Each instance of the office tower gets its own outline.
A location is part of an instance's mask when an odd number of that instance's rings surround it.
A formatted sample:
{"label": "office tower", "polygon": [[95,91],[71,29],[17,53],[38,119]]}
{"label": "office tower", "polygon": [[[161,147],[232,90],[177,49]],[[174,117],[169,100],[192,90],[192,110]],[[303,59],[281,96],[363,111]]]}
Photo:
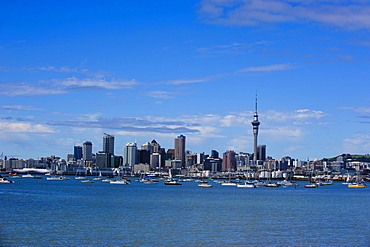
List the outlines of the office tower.
{"label": "office tower", "polygon": [[223,153],[222,170],[225,171],[236,171],[236,163],[235,152],[230,150],[229,150],[224,153]]}
{"label": "office tower", "polygon": [[150,143],[148,142],[147,142],[141,146],[141,150],[147,150],[151,151],[152,148]]}
{"label": "office tower", "polygon": [[150,166],[152,170],[161,169],[161,155],[158,153],[152,153],[150,156]]}
{"label": "office tower", "polygon": [[219,153],[215,150],[211,150],[211,158],[219,158]]}
{"label": "office tower", "polygon": [[256,95],[255,109],[254,120],[252,122],[253,127],[254,143],[254,151],[253,160],[254,164],[256,164],[257,158],[257,142],[258,130],[260,123],[258,120],[257,105],[257,97]]}
{"label": "office tower", "polygon": [[85,141],[83,144],[83,152],[82,156],[85,162],[86,161],[92,161],[92,142],[88,141]]}
{"label": "office tower", "polygon": [[124,148],[124,165],[128,165],[132,167],[136,164],[137,164],[137,147],[136,143],[127,143],[125,147]]}
{"label": "office tower", "polygon": [[151,144],[150,142],[151,150],[150,148],[151,153],[159,153],[161,148],[161,146],[154,140],[152,140]]}
{"label": "office tower", "polygon": [[80,146],[74,146],[74,159],[77,160],[81,160],[82,158],[83,150],[82,152],[82,147]]}
{"label": "office tower", "polygon": [[111,135],[104,133],[106,135],[103,138],[103,152],[105,153],[114,154],[114,135]]}
{"label": "office tower", "polygon": [[266,145],[258,145],[257,148],[257,160],[264,160],[262,161],[266,160]]}
{"label": "office tower", "polygon": [[141,164],[150,164],[150,152],[149,150],[145,150],[141,149],[143,150],[138,150],[138,162],[136,163]]}
{"label": "office tower", "polygon": [[181,160],[182,164],[182,167],[186,166],[185,165],[185,141],[186,137],[182,135],[181,135],[176,138],[175,139],[175,159]]}

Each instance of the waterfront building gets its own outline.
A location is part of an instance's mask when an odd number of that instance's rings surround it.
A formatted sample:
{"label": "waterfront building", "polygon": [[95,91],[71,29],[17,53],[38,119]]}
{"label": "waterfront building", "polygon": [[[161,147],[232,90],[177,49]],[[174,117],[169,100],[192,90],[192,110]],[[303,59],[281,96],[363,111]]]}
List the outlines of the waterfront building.
{"label": "waterfront building", "polygon": [[137,165],[137,147],[136,143],[127,143],[125,147],[124,148],[124,154],[123,159],[124,157],[124,165],[127,165],[133,167],[136,163]]}
{"label": "waterfront building", "polygon": [[257,95],[256,97],[255,107],[254,120],[252,122],[253,129],[254,141],[254,150],[253,159],[253,163],[256,164],[257,160],[257,151],[258,153],[257,146],[257,141],[258,131],[260,123],[258,120],[257,105]]}
{"label": "waterfront building", "polygon": [[83,152],[82,157],[84,161],[92,161],[92,142],[88,141],[85,141],[83,144]]}
{"label": "waterfront building", "polygon": [[182,161],[182,167],[185,167],[186,163],[185,148],[185,141],[186,137],[183,135],[181,135],[177,137],[174,142],[175,156],[174,158]]}
{"label": "waterfront building", "polygon": [[105,153],[114,154],[114,135],[111,135],[104,133],[106,135],[103,138],[103,152]]}

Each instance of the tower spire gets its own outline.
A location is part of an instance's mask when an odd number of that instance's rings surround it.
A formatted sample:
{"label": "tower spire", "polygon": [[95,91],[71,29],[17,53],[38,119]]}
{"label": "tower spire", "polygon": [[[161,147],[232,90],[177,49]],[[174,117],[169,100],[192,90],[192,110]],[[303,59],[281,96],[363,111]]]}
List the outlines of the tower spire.
{"label": "tower spire", "polygon": [[252,122],[253,129],[254,141],[254,151],[253,160],[254,164],[256,164],[257,158],[257,142],[258,130],[260,123],[258,120],[257,105],[257,92],[256,92],[255,109],[254,118]]}

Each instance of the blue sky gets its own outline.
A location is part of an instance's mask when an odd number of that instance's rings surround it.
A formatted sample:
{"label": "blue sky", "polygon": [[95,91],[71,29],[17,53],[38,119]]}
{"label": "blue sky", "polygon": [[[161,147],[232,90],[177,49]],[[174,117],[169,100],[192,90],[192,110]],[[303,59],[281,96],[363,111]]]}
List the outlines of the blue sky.
{"label": "blue sky", "polygon": [[114,1],[0,1],[0,152],[9,157],[32,158],[54,155],[64,157],[85,140],[92,140],[94,153],[102,150],[103,132],[115,135],[115,153],[122,156],[124,144],[136,141],[139,146],[154,139],[164,148],[173,148],[175,137],[183,133],[187,138],[187,150],[209,154],[213,148],[221,153],[227,150],[253,153],[252,121],[256,91],[258,95],[258,110],[260,123],[259,144],[267,144],[267,154],[277,159],[287,155],[297,159],[332,157],[343,153],[362,154],[370,153],[370,82],[370,2],[362,0],[285,0],[242,0]]}

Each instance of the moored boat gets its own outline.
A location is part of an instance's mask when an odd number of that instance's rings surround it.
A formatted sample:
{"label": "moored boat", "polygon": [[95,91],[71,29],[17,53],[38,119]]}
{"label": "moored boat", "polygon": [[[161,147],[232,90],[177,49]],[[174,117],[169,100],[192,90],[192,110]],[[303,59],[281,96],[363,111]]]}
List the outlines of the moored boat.
{"label": "moored boat", "polygon": [[94,181],[90,180],[81,180],[82,183],[94,183]]}
{"label": "moored boat", "polygon": [[367,187],[365,183],[361,182],[353,182],[355,183],[350,183],[347,185],[349,189],[350,188],[365,188]]}
{"label": "moored boat", "polygon": [[212,187],[212,184],[203,183],[199,183],[198,186],[199,187],[204,187],[205,188]]}
{"label": "moored boat", "polygon": [[110,184],[121,184],[126,185],[131,183],[127,180],[125,179],[119,179],[121,180],[110,181]]}
{"label": "moored boat", "polygon": [[175,180],[168,180],[163,182],[165,183],[163,184],[168,185],[181,185],[183,184]]}
{"label": "moored boat", "polygon": [[0,183],[14,183],[14,181],[11,181],[4,177],[0,177]]}
{"label": "moored boat", "polygon": [[257,188],[257,185],[253,184],[255,183],[247,182],[243,183],[245,184],[237,184],[237,187],[242,188]]}
{"label": "moored boat", "polygon": [[310,184],[304,185],[304,188],[315,188],[319,187],[319,185],[315,183]]}

